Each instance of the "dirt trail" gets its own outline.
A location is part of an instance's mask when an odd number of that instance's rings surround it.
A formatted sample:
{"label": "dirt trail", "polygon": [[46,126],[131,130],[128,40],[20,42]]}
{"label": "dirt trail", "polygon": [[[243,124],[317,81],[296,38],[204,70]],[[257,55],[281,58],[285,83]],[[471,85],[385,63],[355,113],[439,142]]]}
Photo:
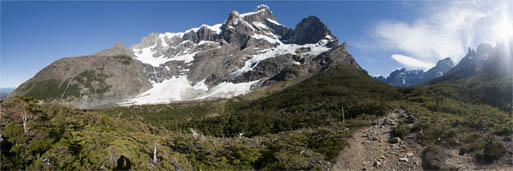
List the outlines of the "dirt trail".
{"label": "dirt trail", "polygon": [[413,170],[422,170],[421,166],[420,147],[413,143],[408,143],[408,141],[399,140],[398,142],[390,141],[392,139],[398,139],[391,136],[391,132],[397,125],[409,116],[402,110],[395,110],[390,112],[387,116],[373,122],[372,126],[363,128],[356,131],[351,138],[347,140],[348,146],[338,155],[336,164],[330,170]]}

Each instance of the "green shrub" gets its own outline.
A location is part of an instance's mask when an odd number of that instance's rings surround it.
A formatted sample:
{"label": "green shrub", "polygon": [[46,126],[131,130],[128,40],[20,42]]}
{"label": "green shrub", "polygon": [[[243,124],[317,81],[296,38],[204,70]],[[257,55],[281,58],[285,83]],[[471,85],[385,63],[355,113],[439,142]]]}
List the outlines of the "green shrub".
{"label": "green shrub", "polygon": [[52,79],[50,80],[46,80],[31,84],[27,85],[27,90],[29,90],[25,95],[25,96],[43,100],[48,99],[57,99],[71,97],[79,97],[80,95],[80,90],[77,84],[71,84],[69,80],[60,80]]}
{"label": "green shrub", "polygon": [[410,133],[410,129],[408,125],[403,125],[405,124],[401,125],[393,129],[393,132],[392,132],[394,136],[399,137],[403,139]]}
{"label": "green shrub", "polygon": [[506,154],[506,149],[505,149],[503,144],[494,137],[492,137],[490,141],[484,145],[484,149],[482,153],[480,153],[476,154],[476,158],[479,162],[480,161],[487,163],[491,163],[499,159]]}

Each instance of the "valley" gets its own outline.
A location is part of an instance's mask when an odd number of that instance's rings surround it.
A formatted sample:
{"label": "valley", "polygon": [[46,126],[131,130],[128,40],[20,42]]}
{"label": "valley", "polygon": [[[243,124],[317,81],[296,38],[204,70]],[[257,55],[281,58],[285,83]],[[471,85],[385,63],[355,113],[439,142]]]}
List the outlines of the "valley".
{"label": "valley", "polygon": [[513,56],[513,38],[499,42],[494,46],[483,43],[468,51],[456,64],[451,58],[441,59],[428,70],[397,69],[386,78],[371,76],[348,51],[348,44],[339,40],[317,16],[308,16],[301,19],[294,28],[282,25],[267,5],[259,5],[253,12],[241,13],[235,10],[229,13],[224,22],[212,25],[204,25],[181,32],[152,33],[128,48],[121,40],[109,48],[90,55],[62,58],[42,69],[36,75],[20,85],[0,103],[0,170],[513,170]]}

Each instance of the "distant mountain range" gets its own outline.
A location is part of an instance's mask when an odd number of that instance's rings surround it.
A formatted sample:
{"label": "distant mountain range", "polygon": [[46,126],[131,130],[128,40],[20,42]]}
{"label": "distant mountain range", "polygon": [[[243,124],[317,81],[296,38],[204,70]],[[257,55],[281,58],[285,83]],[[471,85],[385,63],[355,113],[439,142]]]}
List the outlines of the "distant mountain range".
{"label": "distant mountain range", "polygon": [[448,57],[437,62],[437,65],[425,72],[422,70],[408,70],[404,68],[393,71],[387,78],[380,76],[375,77],[375,79],[393,86],[408,86],[422,84],[427,82],[432,79],[440,77],[444,75],[454,67],[453,61]]}
{"label": "distant mountain range", "polygon": [[478,46],[476,50],[469,48],[467,53],[463,59],[452,69],[443,76],[432,80],[430,83],[436,83],[459,80],[466,79],[479,75],[487,77],[489,79],[493,79],[507,77],[511,77],[513,63],[513,59],[511,58],[513,51],[513,39],[506,41],[498,42],[496,46],[494,47],[488,44],[482,44]]}
{"label": "distant mountain range", "polygon": [[0,100],[1,100],[8,96],[11,92],[15,90],[15,88],[0,88]]}
{"label": "distant mountain range", "polygon": [[299,82],[316,74],[337,65],[345,65],[359,69],[360,67],[348,52],[346,48],[316,16],[310,16],[303,19],[292,29],[279,23],[267,5],[259,5],[254,12],[240,14],[236,11],[232,11],[224,22],[211,26],[205,25],[178,33],[151,33],[139,43],[128,48],[121,42],[116,43],[111,49],[102,50],[94,55],[64,58],[52,63],[16,89],[10,97],[17,95],[31,96],[41,100],[69,104],[82,108],[95,108],[108,106],[125,105],[152,104],[227,98],[247,93],[260,88],[269,86],[281,81]]}

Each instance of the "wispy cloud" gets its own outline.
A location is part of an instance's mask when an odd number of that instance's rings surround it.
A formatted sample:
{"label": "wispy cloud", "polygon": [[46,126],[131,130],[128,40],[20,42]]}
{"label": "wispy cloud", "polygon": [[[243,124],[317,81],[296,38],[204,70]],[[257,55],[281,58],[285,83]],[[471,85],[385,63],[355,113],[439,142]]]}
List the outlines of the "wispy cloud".
{"label": "wispy cloud", "polygon": [[446,57],[450,57],[457,62],[465,55],[467,47],[474,47],[481,43],[495,43],[498,39],[493,32],[493,25],[502,17],[498,17],[503,14],[504,6],[511,6],[511,1],[450,1],[452,2],[437,1],[436,3],[425,7],[421,12],[419,16],[410,22],[389,20],[385,20],[380,22],[376,25],[374,30],[375,46],[406,55],[392,55],[392,58],[405,66],[409,68],[424,68]]}
{"label": "wispy cloud", "polygon": [[414,58],[407,56],[398,54],[394,54],[390,57],[393,59],[403,65],[411,69],[421,69],[425,71],[435,66],[435,64],[418,60]]}
{"label": "wispy cloud", "polygon": [[377,61],[375,59],[367,57],[364,57],[363,59],[368,62],[372,63],[376,63]]}

